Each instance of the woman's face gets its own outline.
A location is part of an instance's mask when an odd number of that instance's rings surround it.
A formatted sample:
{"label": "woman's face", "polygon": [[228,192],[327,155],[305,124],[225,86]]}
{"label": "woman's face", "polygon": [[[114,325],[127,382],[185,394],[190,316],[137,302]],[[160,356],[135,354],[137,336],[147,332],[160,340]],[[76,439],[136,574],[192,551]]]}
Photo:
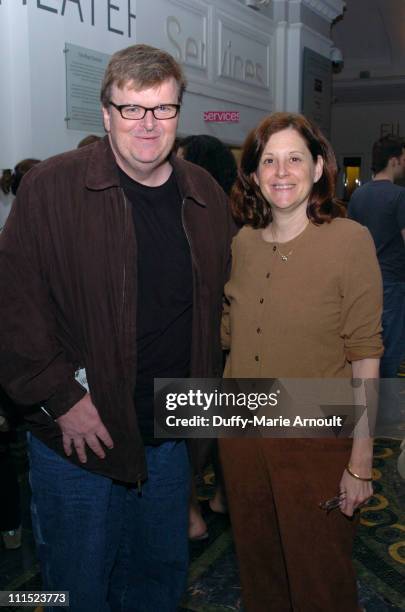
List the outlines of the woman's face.
{"label": "woman's face", "polygon": [[323,169],[323,160],[320,155],[315,163],[305,141],[294,128],[286,128],[270,136],[263,151],[258,167],[254,175],[254,179],[258,185],[264,197],[274,210],[294,210],[300,207],[307,207],[309,197],[314,183],[320,179]]}

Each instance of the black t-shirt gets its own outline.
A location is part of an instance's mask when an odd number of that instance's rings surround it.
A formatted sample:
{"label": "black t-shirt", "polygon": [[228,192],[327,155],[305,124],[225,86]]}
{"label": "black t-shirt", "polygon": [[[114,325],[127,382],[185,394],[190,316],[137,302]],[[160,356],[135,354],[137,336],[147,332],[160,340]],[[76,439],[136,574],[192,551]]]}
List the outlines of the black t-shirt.
{"label": "black t-shirt", "polygon": [[387,180],[377,180],[370,182],[355,190],[349,203],[348,216],[368,228],[375,242],[379,262],[384,280],[391,282],[405,282],[405,245],[400,231],[405,228],[405,189]]}
{"label": "black t-shirt", "polygon": [[134,399],[140,430],[145,443],[151,444],[160,442],[153,439],[153,378],[189,377],[190,368],[193,291],[193,283],[190,248],[182,222],[182,204],[174,173],[169,178],[162,186],[149,187],[136,182],[120,169],[120,180],[126,196],[132,205],[132,215],[134,223],[137,247],[137,378]]}

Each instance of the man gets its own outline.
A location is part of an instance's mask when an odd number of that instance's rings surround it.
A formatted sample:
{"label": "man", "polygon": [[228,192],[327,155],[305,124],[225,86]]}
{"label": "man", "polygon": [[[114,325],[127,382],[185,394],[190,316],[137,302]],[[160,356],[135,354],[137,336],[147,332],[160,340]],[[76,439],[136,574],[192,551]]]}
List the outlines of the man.
{"label": "man", "polygon": [[186,584],[189,480],[189,465],[184,441],[155,440],[153,436],[153,377],[220,376],[222,359],[219,338],[222,290],[226,279],[232,228],[226,197],[214,180],[203,170],[172,155],[185,80],[179,64],[166,52],[144,45],[135,45],[112,55],[100,90],[106,137],[98,143],[49,159],[30,172],[23,182],[1,240],[1,382],[19,403],[43,405],[29,414],[33,524],[46,590],[69,590],[71,612],[109,611],[170,612],[177,609]]}
{"label": "man", "polygon": [[393,378],[397,375],[402,358],[405,353],[405,189],[393,183],[405,175],[405,142],[401,139],[390,135],[379,140],[373,145],[372,158],[373,180],[354,191],[347,210],[350,217],[368,228],[375,242],[383,279],[384,291],[383,314],[383,339],[385,351],[380,363],[380,377],[385,378]]}

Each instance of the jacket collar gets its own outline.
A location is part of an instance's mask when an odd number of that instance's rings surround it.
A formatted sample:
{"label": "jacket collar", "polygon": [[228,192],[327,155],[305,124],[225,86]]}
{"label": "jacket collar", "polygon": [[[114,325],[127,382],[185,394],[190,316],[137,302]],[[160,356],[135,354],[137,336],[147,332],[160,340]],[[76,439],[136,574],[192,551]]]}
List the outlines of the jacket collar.
{"label": "jacket collar", "polygon": [[[105,137],[93,145],[88,164],[86,175],[86,187],[92,190],[103,190],[112,187],[120,187],[120,181],[115,158],[109,142],[108,136]],[[204,187],[200,172],[193,171],[193,164],[181,159],[176,154],[171,153],[169,157],[169,161],[173,169],[182,198],[194,200],[198,204],[205,207],[206,205],[203,199]]]}
{"label": "jacket collar", "polygon": [[171,153],[169,161],[173,168],[181,195],[183,199],[191,199],[201,206],[206,207],[206,205],[202,194],[206,193],[206,187],[201,179],[201,169],[197,170],[195,165],[180,158],[175,154]]}
{"label": "jacket collar", "polygon": [[92,190],[103,190],[112,187],[120,187],[120,181],[117,169],[115,158],[109,142],[108,136],[105,137],[93,145],[88,164],[86,175],[86,187]]}

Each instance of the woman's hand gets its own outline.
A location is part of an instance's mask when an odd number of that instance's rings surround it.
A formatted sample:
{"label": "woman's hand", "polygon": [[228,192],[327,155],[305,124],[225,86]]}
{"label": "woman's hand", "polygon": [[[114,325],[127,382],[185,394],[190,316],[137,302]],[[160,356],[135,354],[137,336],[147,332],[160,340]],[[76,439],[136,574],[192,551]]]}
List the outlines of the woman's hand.
{"label": "woman's hand", "polygon": [[345,469],[340,482],[340,491],[345,493],[340,504],[340,511],[347,516],[351,517],[356,509],[357,509],[373,496],[373,489],[372,482],[368,482],[355,478],[348,473]]}
{"label": "woman's hand", "polygon": [[379,359],[373,358],[368,358],[352,362],[353,378],[363,381],[362,385],[353,385],[354,405],[368,408],[359,419],[354,430],[354,437],[349,465],[352,472],[361,477],[352,476],[345,468],[340,483],[340,491],[342,495],[342,500],[340,504],[340,509],[342,513],[349,517],[353,516],[354,511],[370,499],[373,494],[372,481],[363,480],[370,477],[372,472],[373,442],[370,433],[374,428],[374,421],[377,405],[374,405],[376,398],[367,396],[364,383],[368,379],[377,379],[379,372]]}

